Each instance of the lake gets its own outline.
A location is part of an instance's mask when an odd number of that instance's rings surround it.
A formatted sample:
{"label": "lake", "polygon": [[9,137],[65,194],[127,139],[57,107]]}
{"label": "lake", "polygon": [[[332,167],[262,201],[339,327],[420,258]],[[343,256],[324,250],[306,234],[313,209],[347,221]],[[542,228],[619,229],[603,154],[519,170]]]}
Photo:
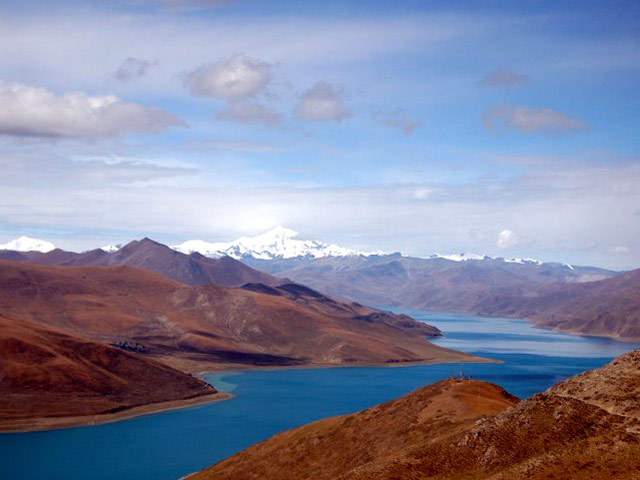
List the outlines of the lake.
{"label": "lake", "polygon": [[419,387],[459,373],[462,368],[467,376],[497,383],[522,399],[537,393],[558,381],[585,370],[599,367],[617,355],[638,348],[638,344],[614,341],[606,338],[572,336],[534,328],[527,321],[442,313],[405,311],[416,318],[438,326],[446,334],[437,344],[501,360],[503,364],[449,364],[399,367],[358,367],[230,372],[208,375],[207,379],[221,390],[233,392],[237,397],[228,401],[103,425],[33,433],[0,434],[0,478],[28,480],[116,480],[141,479],[172,480],[205,467],[277,432],[330,416],[354,412],[399,396]]}

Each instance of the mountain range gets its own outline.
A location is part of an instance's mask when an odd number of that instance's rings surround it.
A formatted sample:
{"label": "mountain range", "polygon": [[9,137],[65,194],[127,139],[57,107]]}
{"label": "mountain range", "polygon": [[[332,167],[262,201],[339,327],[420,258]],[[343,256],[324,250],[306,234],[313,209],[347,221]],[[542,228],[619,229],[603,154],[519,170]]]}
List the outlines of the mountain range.
{"label": "mountain range", "polygon": [[45,253],[55,249],[54,244],[44,240],[36,239],[25,236],[21,236],[21,237],[0,245],[0,251],[7,250],[21,252],[40,252]]}
{"label": "mountain range", "polygon": [[326,419],[282,433],[236,454],[196,474],[189,476],[187,480],[258,480],[294,480],[312,478],[319,480],[420,480],[424,479],[441,480],[575,479],[584,480],[637,479],[640,468],[640,350],[619,357],[600,369],[580,374],[524,401],[520,401],[498,386],[486,382],[452,378],[419,389],[400,398],[354,414]]}
{"label": "mountain range", "polygon": [[[640,339],[640,327],[636,312],[640,310],[640,286],[637,275],[632,272],[622,274],[606,269],[524,258],[496,258],[472,254],[432,255],[427,258],[409,257],[399,253],[361,252],[313,240],[299,240],[295,231],[280,227],[261,235],[226,243],[187,242],[171,248],[148,239],[131,242],[125,246],[74,253],[56,249],[45,252],[23,252],[0,250],[0,258],[56,265],[135,265],[161,273],[175,280],[192,285],[212,284],[235,288],[250,282],[274,286],[288,279],[345,301],[394,308],[463,312],[493,316],[498,315],[531,319],[538,326],[574,333],[629,339]],[[22,245],[40,245],[43,241],[22,241]]]}
{"label": "mountain range", "polygon": [[253,237],[241,237],[235,241],[212,243],[200,240],[190,240],[171,248],[184,253],[192,253],[196,252],[206,256],[213,257],[229,256],[240,260],[245,259],[274,260],[278,259],[301,258],[341,257],[358,255],[365,256],[380,254],[382,252],[372,252],[360,251],[325,243],[317,240],[299,240],[297,231],[279,226],[263,234]]}
{"label": "mountain range", "polygon": [[100,249],[96,249],[81,253],[65,251],[57,248],[45,252],[37,251],[20,252],[8,250],[0,250],[0,259],[19,261],[48,265],[71,266],[103,266],[126,265],[136,266],[162,274],[176,281],[190,285],[205,285],[210,284],[227,287],[238,287],[248,283],[262,283],[268,285],[282,284],[282,280],[251,268],[243,263],[230,257],[216,258],[209,258],[197,253],[187,255],[147,238],[137,241],[133,241],[118,249],[110,252]]}
{"label": "mountain range", "polygon": [[487,298],[473,307],[479,314],[526,318],[531,320],[537,326],[556,329],[566,332],[586,335],[609,336],[620,339],[640,340],[640,268],[600,281],[581,283],[554,283],[540,287],[532,294],[525,296],[521,295]]}
{"label": "mountain range", "polygon": [[[469,355],[438,347],[424,340],[440,334],[437,329],[404,315],[397,315],[351,303],[340,302],[302,285],[283,280],[275,286],[259,283],[248,283],[239,288],[227,288],[213,285],[186,285],[155,272],[132,265],[99,266],[43,265],[25,261],[0,261],[0,357],[2,361],[0,371],[0,430],[69,424],[68,416],[99,415],[157,403],[215,395],[215,390],[189,374],[195,371],[264,366],[396,364],[459,361],[483,361]],[[157,243],[144,241],[133,244],[140,258],[146,258],[143,251],[158,252]]]}

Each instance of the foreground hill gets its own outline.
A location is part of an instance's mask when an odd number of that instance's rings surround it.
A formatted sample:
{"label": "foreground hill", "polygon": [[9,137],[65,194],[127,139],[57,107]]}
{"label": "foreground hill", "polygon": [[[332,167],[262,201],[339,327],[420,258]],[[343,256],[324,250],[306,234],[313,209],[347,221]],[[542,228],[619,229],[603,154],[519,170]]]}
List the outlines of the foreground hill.
{"label": "foreground hill", "polygon": [[0,313],[14,319],[31,321],[107,343],[128,342],[141,344],[148,354],[180,366],[182,362],[204,362],[208,364],[284,365],[381,363],[466,360],[468,355],[438,347],[425,341],[424,336],[439,334],[438,330],[408,317],[374,310],[359,305],[339,302],[300,285],[288,284],[272,287],[261,284],[251,284],[241,289],[229,289],[213,286],[187,286],[150,271],[129,266],[107,267],[66,267],[37,265],[21,262],[0,261]]}
{"label": "foreground hill", "polygon": [[538,326],[557,329],[562,331],[581,334],[608,336],[623,339],[640,340],[640,268],[605,280],[576,284],[554,284],[546,286],[526,296],[503,295],[485,299],[474,308],[480,313],[494,315],[513,316],[531,319]]}
{"label": "foreground hill", "polygon": [[543,393],[521,402],[497,386],[480,381],[449,379],[417,390],[405,396],[358,413],[324,420],[276,435],[188,478],[192,480],[259,479],[297,480],[303,478],[313,478],[318,480],[451,479],[487,480],[568,478],[585,480],[636,479],[640,472],[640,411],[637,400],[640,396],[640,350],[622,356],[603,368],[568,379]]}
{"label": "foreground hill", "polygon": [[194,377],[152,360],[103,344],[63,333],[59,330],[23,320],[15,320],[0,315],[0,429],[5,430],[43,427],[52,424],[56,424],[73,423],[72,417],[106,414],[116,414],[135,407],[159,402],[182,401],[187,399],[212,400],[217,390]]}
{"label": "foreground hill", "polygon": [[9,250],[0,250],[0,259],[29,262],[47,265],[74,266],[104,266],[127,265],[136,266],[160,273],[179,282],[191,285],[201,285],[210,284],[228,287],[239,287],[247,283],[263,283],[269,285],[274,285],[283,281],[268,274],[256,270],[230,257],[216,258],[208,258],[198,253],[188,255],[175,251],[163,244],[145,238],[138,241],[133,241],[113,252],[107,252],[101,249],[97,249],[82,253],[78,253],[55,249],[45,252],[36,251],[16,252]]}

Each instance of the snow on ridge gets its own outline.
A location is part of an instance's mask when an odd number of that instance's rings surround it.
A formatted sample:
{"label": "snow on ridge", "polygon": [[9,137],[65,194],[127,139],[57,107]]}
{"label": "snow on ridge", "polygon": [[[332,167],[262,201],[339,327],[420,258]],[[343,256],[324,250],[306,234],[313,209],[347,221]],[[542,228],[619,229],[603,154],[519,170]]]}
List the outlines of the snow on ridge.
{"label": "snow on ridge", "polygon": [[[298,258],[312,258],[385,255],[379,251],[373,252],[359,251],[315,240],[304,240],[298,238],[299,234],[295,230],[279,226],[267,232],[253,237],[243,236],[234,241],[228,242],[209,242],[202,240],[190,240],[170,248],[185,254],[198,253],[210,257],[216,257],[229,256],[236,259],[251,258],[261,260],[268,260]],[[426,259],[440,259],[457,262],[476,261],[498,261],[526,265],[544,265],[542,261],[533,258],[519,257],[505,258],[471,253],[461,253],[457,254],[433,254]],[[562,264],[565,268],[574,269],[570,264]]]}
{"label": "snow on ridge", "polygon": [[[443,259],[456,262],[475,261],[489,260],[526,265],[533,265],[540,266],[550,263],[548,262],[544,262],[537,259],[526,257],[513,257],[509,258],[499,257],[493,257],[486,255],[480,255],[472,253],[461,253],[459,254],[434,254],[429,257],[431,259]],[[573,265],[566,263],[561,263],[560,265],[569,269],[574,270]]]}
{"label": "snow on ridge", "polygon": [[484,260],[492,257],[489,257],[472,253],[462,253],[458,254],[448,254],[444,255],[440,254],[433,254],[428,258],[435,259],[443,259],[458,262],[473,260]]}
{"label": "snow on ridge", "polygon": [[539,260],[531,258],[525,258],[516,257],[512,258],[505,258],[504,261],[508,263],[529,264],[541,265],[544,263]]}
{"label": "snow on ridge", "polygon": [[332,256],[339,257],[357,255],[369,256],[381,254],[381,252],[364,252],[338,246],[314,240],[300,240],[296,231],[279,226],[263,234],[252,237],[241,237],[234,241],[210,243],[202,240],[190,240],[171,248],[182,253],[190,254],[196,252],[206,256],[213,257],[229,256],[238,259],[249,257],[262,260],[285,259],[300,257],[317,258]]}
{"label": "snow on ridge", "polygon": [[123,244],[109,244],[111,245],[106,245],[102,247],[100,247],[100,250],[102,250],[108,253],[113,253],[119,250],[123,247]]}
{"label": "snow on ridge", "polygon": [[24,236],[22,236],[5,244],[0,244],[0,250],[10,250],[22,252],[36,251],[46,253],[55,249],[55,245],[47,241]]}

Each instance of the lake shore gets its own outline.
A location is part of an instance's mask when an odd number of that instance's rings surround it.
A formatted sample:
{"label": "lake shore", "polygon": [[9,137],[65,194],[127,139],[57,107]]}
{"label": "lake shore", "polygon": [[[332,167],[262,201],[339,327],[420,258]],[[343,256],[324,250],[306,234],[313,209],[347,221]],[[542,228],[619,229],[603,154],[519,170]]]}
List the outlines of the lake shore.
{"label": "lake shore", "polygon": [[[235,396],[221,391],[214,394],[195,397],[187,399],[153,403],[130,407],[117,412],[80,416],[52,417],[36,417],[24,419],[0,421],[0,433],[12,433],[54,430],[74,427],[98,425],[126,420],[148,415],[158,414],[174,410],[208,404],[231,399]],[[261,366],[241,364],[204,364],[200,362],[195,363],[200,367],[197,372],[193,368],[189,369],[200,377],[209,374],[233,371],[264,371],[302,369],[377,367],[397,367],[440,364],[480,363],[503,363],[497,360],[469,355],[465,360],[455,359],[435,359],[413,362],[334,364],[330,363],[323,364],[277,365]]]}
{"label": "lake shore", "polygon": [[99,425],[151,415],[228,400],[235,397],[231,394],[219,391],[213,394],[199,396],[181,400],[177,400],[133,406],[117,412],[80,416],[54,417],[39,417],[23,419],[0,421],[0,433],[13,433],[52,430],[74,427]]}
{"label": "lake shore", "polygon": [[464,359],[432,360],[400,362],[378,363],[373,362],[369,363],[355,363],[351,364],[347,363],[338,364],[332,363],[320,363],[293,365],[281,365],[255,366],[243,364],[214,364],[209,368],[205,368],[192,372],[201,378],[207,374],[216,374],[233,371],[270,371],[289,370],[312,369],[343,368],[377,367],[392,368],[396,368],[425,365],[448,364],[483,363],[505,363],[500,360],[490,358],[480,357],[470,355],[469,357]]}

